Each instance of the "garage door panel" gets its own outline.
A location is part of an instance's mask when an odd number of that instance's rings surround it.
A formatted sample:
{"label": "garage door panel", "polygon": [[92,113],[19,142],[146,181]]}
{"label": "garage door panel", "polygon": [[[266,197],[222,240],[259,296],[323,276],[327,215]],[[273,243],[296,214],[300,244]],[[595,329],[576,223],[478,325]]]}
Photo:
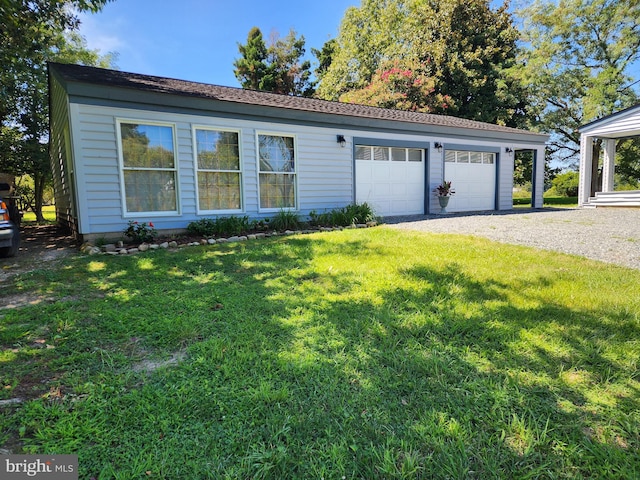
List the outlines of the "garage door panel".
{"label": "garage door panel", "polygon": [[469,163],[465,160],[472,158],[478,158],[479,152],[472,152],[456,151],[456,155],[461,158],[462,162],[445,162],[445,180],[451,181],[456,194],[451,197],[447,211],[454,212],[488,210],[495,210],[496,174],[495,163]]}
{"label": "garage door panel", "polygon": [[407,195],[411,197],[423,196],[424,192],[424,185],[422,184],[411,184],[404,187]]}
{"label": "garage door panel", "polygon": [[407,187],[406,185],[396,183],[391,185],[391,195],[394,197],[405,197],[408,192]]}
{"label": "garage door panel", "polygon": [[[356,159],[355,165],[356,171],[356,199],[358,203],[367,202],[372,205],[376,213],[381,216],[419,214],[424,212],[424,202],[425,188],[424,184],[425,166],[424,158],[422,162],[394,161],[390,160],[386,161],[379,160],[377,161]],[[378,150],[385,147],[372,147]],[[394,147],[394,151],[400,148]],[[388,158],[394,158],[390,154]],[[367,146],[357,146],[365,148]]]}
{"label": "garage door panel", "polygon": [[388,167],[384,166],[378,168],[378,165],[374,165],[373,176],[373,181],[382,184],[388,182],[390,178],[390,171]]}

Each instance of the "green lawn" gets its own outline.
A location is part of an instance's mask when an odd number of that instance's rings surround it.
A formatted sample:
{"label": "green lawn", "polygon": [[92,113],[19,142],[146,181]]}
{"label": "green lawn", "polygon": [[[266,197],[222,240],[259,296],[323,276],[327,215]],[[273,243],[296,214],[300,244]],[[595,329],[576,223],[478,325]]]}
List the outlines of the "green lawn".
{"label": "green lawn", "polygon": [[[543,207],[564,208],[578,208],[578,197],[543,197]],[[531,208],[531,197],[525,198],[513,198],[513,204],[514,208]]]}
{"label": "green lawn", "polygon": [[0,408],[0,444],[15,451],[80,455],[80,478],[236,479],[241,478],[369,479],[390,478],[638,478],[640,474],[640,272],[565,255],[494,243],[480,238],[403,232],[381,227],[184,249],[177,252],[157,251],[135,256],[69,258],[60,268],[23,275],[14,281],[19,293],[37,293],[47,298],[40,304],[0,311],[0,329],[2,398],[31,398],[22,405]]}
{"label": "green lawn", "polygon": [[[46,223],[55,224],[56,220],[55,205],[51,205],[49,206],[43,206],[42,210]],[[30,210],[23,213],[22,220],[23,224],[36,224],[36,217],[34,213]]]}

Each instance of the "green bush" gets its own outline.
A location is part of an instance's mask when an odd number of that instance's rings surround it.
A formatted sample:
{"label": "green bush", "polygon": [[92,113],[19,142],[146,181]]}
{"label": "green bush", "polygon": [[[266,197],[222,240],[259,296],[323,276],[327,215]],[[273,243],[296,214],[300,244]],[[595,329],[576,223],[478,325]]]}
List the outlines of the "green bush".
{"label": "green bush", "polygon": [[128,226],[123,232],[125,236],[131,238],[133,242],[138,243],[142,243],[152,241],[158,234],[152,222],[147,223],[130,220],[128,223]]}
{"label": "green bush", "polygon": [[552,187],[558,195],[563,196],[570,197],[579,195],[578,194],[579,176],[578,172],[570,171],[558,175],[551,181]]}
{"label": "green bush", "polygon": [[274,230],[279,231],[290,230],[297,229],[301,223],[298,216],[295,212],[284,210],[281,209],[270,221],[269,224]]}
{"label": "green bush", "polygon": [[[235,216],[211,218],[204,218],[188,223],[187,230],[191,235],[205,237],[239,235],[251,231],[270,230],[281,231],[299,229],[303,224],[297,213],[281,209],[274,217],[261,220],[249,220],[248,216],[239,217]],[[310,212],[310,224],[314,226],[324,226],[331,227],[361,224],[376,220],[373,210],[368,203],[353,204],[318,214],[314,211]]]}
{"label": "green bush", "polygon": [[229,217],[205,218],[189,223],[187,230],[190,234],[202,236],[221,236],[238,235],[252,229],[252,225],[247,216],[240,217],[233,216]]}
{"label": "green bush", "polygon": [[318,213],[314,211],[310,212],[310,220],[312,225],[319,226],[348,226],[354,224],[365,223],[376,220],[374,212],[370,205],[365,202],[361,204],[352,204],[345,207],[332,210],[328,212]]}

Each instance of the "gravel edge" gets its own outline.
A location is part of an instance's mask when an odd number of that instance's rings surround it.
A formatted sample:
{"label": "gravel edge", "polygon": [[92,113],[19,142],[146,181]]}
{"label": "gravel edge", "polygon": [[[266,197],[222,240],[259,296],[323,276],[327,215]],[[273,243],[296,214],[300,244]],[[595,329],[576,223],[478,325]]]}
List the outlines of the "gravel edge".
{"label": "gravel edge", "polygon": [[604,262],[640,270],[640,208],[561,209],[518,209],[498,212],[440,215],[428,215],[408,217],[390,217],[383,219],[390,228],[438,233],[453,233],[480,236],[499,242],[526,246],[576,255]]}

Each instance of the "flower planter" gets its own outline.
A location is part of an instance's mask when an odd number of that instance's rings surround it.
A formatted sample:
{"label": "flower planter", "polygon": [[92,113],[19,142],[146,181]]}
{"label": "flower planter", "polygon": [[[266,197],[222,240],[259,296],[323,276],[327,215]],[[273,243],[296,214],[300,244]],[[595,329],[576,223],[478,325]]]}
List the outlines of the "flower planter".
{"label": "flower planter", "polygon": [[439,196],[438,199],[440,207],[441,207],[440,214],[445,214],[447,213],[446,208],[449,202],[450,197],[448,196]]}

